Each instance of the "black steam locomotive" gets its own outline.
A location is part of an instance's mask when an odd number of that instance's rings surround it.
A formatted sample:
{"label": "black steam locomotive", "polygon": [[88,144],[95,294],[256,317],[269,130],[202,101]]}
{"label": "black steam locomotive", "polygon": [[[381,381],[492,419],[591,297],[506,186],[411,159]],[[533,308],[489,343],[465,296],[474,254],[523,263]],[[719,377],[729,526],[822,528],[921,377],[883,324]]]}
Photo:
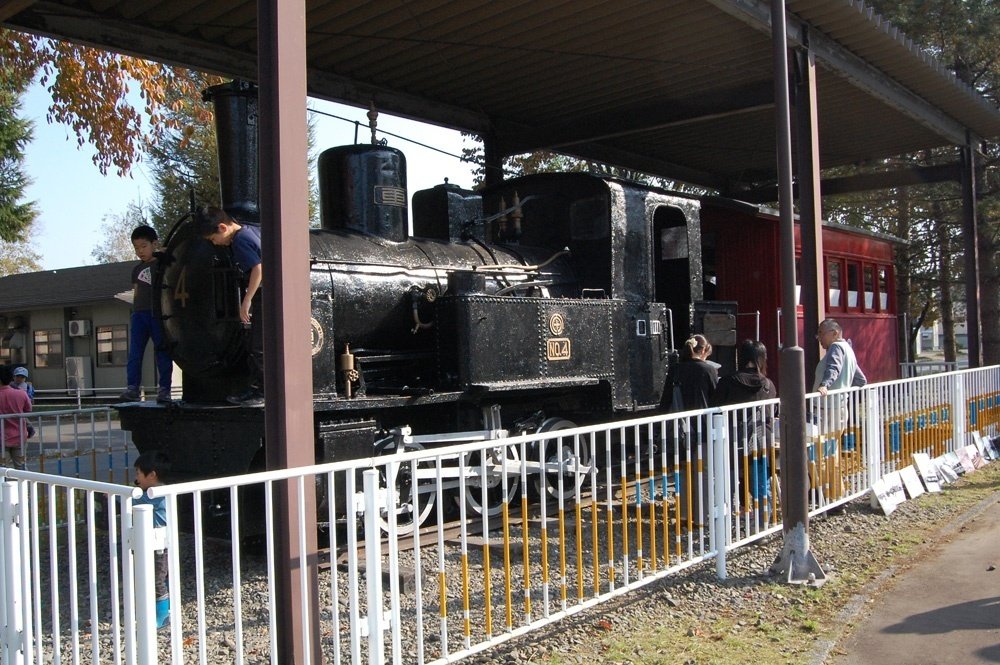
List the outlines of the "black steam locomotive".
{"label": "black steam locomotive", "polygon": [[[627,182],[576,173],[525,176],[476,193],[447,183],[413,194],[411,236],[408,231],[405,159],[400,151],[380,145],[354,145],[329,149],[318,159],[323,228],[310,231],[311,261],[313,396],[317,462],[367,456],[393,445],[405,427],[422,442],[462,440],[454,433],[504,430],[513,433],[554,430],[659,408],[673,339],[684,339],[689,331],[691,305],[702,297],[698,201]],[[121,419],[140,451],[154,448],[171,450],[175,473],[182,478],[221,476],[264,468],[263,409],[225,406],[225,397],[245,387],[245,333],[239,320],[240,286],[227,254],[196,235],[189,220],[170,232],[156,282],[162,293],[157,306],[173,359],[183,370],[184,400],[168,406],[147,403],[120,405]],[[224,204],[239,220],[255,222],[254,90],[234,83],[210,91],[216,101]]]}

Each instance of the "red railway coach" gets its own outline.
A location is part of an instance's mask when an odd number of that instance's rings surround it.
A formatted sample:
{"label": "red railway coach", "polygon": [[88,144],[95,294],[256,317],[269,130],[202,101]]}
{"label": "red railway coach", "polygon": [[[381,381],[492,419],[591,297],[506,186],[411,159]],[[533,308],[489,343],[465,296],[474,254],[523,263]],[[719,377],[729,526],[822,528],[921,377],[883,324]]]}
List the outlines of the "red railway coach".
{"label": "red railway coach", "polygon": [[[704,272],[706,276],[706,300],[736,301],[738,310],[737,339],[754,338],[759,323],[760,336],[773,358],[769,374],[776,379],[777,352],[781,344],[779,323],[781,319],[780,221],[777,213],[734,201],[707,199],[701,209]],[[835,318],[843,328],[845,338],[851,340],[861,366],[870,382],[896,379],[899,375],[898,322],[894,289],[894,246],[902,240],[841,225],[824,223],[822,232],[825,273],[824,305],[828,317]],[[798,306],[797,311],[799,342],[801,346],[815,342],[804,338],[800,289],[797,285]],[[795,240],[797,262],[801,252],[800,227],[796,222]],[[813,368],[807,367],[807,390],[811,388]]]}

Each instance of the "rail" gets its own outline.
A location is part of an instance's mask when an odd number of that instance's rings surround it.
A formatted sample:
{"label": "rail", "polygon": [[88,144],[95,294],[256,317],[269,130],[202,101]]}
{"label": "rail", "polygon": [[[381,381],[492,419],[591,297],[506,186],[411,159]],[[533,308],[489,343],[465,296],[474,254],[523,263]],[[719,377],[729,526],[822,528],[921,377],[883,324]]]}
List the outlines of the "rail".
{"label": "rail", "polygon": [[904,362],[900,363],[900,374],[902,379],[912,378],[928,374],[935,374],[956,371],[960,365],[956,362],[936,361],[923,361],[919,362]]}
{"label": "rail", "polygon": [[[727,553],[779,531],[781,523],[780,452],[778,400],[584,426],[550,418],[538,432],[511,437],[494,418],[482,431],[435,436],[399,429],[381,446],[387,454],[329,464],[157,487],[149,493],[166,499],[166,545],[170,607],[166,630],[150,633],[156,610],[144,575],[132,585],[128,565],[148,572],[152,556],[145,524],[136,532],[132,513],[146,519],[141,505],[132,510],[133,488],[9,469],[4,477],[21,491],[16,521],[4,513],[4,524],[25,530],[3,537],[21,548],[21,566],[5,556],[1,594],[21,624],[7,622],[3,649],[28,649],[37,661],[150,662],[216,662],[220,643],[232,662],[276,662],[277,618],[274,506],[277,491],[289,482],[298,517],[291,536],[304,544],[307,533],[323,533],[328,549],[300,609],[320,625],[300,637],[317,661],[341,663],[444,663],[459,660],[700,563],[713,561],[718,576],[725,577]],[[807,397],[809,512],[814,515],[867,493],[875,481],[910,464],[914,452],[938,457],[969,444],[975,432],[995,437],[1000,416],[1000,367],[908,379]],[[99,603],[90,613],[94,636],[87,645],[77,636],[72,597]],[[115,618],[118,605],[135,614],[132,621]],[[70,547],[83,536],[104,546]],[[81,576],[89,579],[86,590],[71,586]],[[317,614],[309,614],[309,596],[316,597]]]}

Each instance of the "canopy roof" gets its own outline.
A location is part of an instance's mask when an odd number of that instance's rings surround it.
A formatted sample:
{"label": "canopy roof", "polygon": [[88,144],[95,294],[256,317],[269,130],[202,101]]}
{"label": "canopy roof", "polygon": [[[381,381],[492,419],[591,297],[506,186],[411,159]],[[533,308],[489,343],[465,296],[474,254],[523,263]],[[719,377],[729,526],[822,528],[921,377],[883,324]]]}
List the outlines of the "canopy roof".
{"label": "canopy roof", "polygon": [[[307,33],[310,94],[387,111],[493,137],[504,155],[546,147],[730,192],[774,183],[776,168],[769,2],[757,0],[432,0],[307,0]],[[928,57],[858,0],[787,0],[788,32],[793,45],[807,41],[819,64],[818,87],[820,160],[823,168],[858,163],[926,148],[964,143],[967,130],[975,138],[1000,137],[1000,111]],[[232,76],[256,79],[256,1],[243,0],[0,0],[0,18],[9,26]]]}

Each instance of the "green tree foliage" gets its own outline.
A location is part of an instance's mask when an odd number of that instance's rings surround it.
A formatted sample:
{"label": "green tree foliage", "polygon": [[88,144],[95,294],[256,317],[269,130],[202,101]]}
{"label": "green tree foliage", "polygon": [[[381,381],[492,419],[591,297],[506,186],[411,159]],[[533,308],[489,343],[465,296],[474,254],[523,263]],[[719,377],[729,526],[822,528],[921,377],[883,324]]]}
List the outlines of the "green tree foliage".
{"label": "green tree foliage", "polygon": [[191,77],[197,84],[198,94],[182,91],[168,93],[168,109],[165,116],[171,121],[171,128],[164,130],[159,141],[147,149],[154,185],[155,198],[150,211],[150,222],[163,240],[174,224],[191,211],[192,199],[196,206],[217,205],[220,199],[218,155],[212,103],[203,101],[200,91],[217,82],[215,78],[192,72]]}
{"label": "green tree foliage", "polygon": [[[996,104],[1000,104],[1000,22],[1000,4],[989,0],[874,0],[869,4],[947,67],[960,79]],[[922,265],[915,267],[910,312],[912,322],[914,312],[931,310],[932,314],[936,303],[949,301],[949,295],[964,301],[964,259],[955,259],[961,256],[961,194],[957,182],[908,189],[909,210],[895,210],[896,219],[909,219],[911,235],[903,235],[913,243],[903,256]],[[984,358],[988,364],[1000,361],[1000,207],[1000,146],[987,144],[982,147],[978,209],[982,322]],[[908,159],[911,164],[947,163],[957,161],[957,150],[951,149],[927,150]],[[942,225],[944,229],[931,235],[926,225]],[[947,321],[951,312],[943,311],[939,314]]]}
{"label": "green tree foliage", "polygon": [[[106,215],[101,226],[102,242],[91,251],[92,257],[99,263],[110,263],[137,260],[131,240],[131,233],[139,225],[151,225],[140,203],[130,202],[123,213]],[[162,235],[158,230],[158,234],[162,239]]]}
{"label": "green tree foliage", "polygon": [[35,249],[30,239],[30,235],[24,240],[14,242],[0,241],[0,277],[11,275],[38,271],[42,269],[41,262],[41,256]]}
{"label": "green tree foliage", "polygon": [[32,126],[30,122],[19,117],[20,96],[24,88],[0,65],[0,239],[9,243],[25,240],[28,232],[37,214],[34,204],[23,200],[29,181],[23,170],[24,151],[32,137]]}

